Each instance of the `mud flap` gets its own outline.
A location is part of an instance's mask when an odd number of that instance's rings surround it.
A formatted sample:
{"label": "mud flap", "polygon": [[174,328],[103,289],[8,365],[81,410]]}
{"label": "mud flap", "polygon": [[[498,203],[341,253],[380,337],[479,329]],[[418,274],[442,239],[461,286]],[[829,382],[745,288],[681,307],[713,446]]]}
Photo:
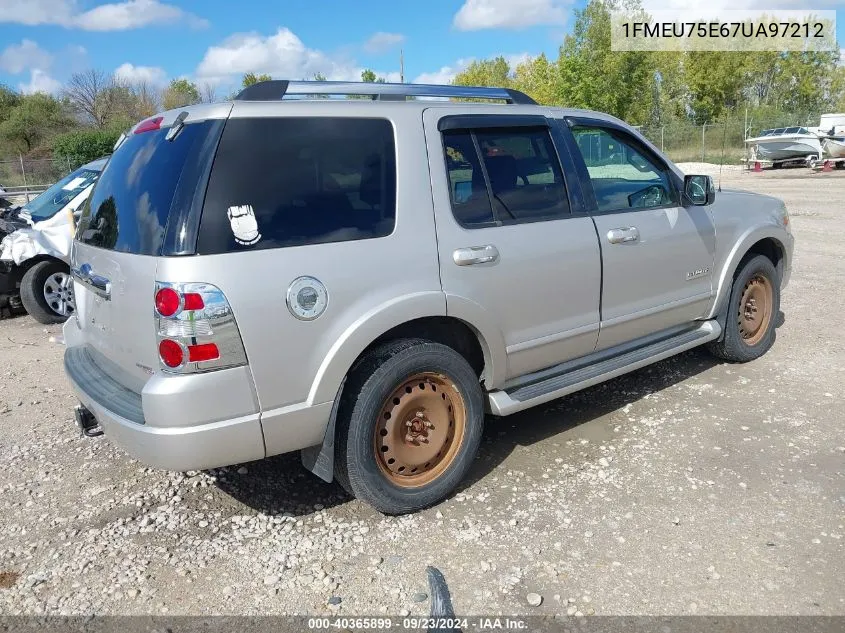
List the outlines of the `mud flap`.
{"label": "mud flap", "polygon": [[335,426],[341,397],[345,386],[346,378],[344,377],[334,401],[322,444],[302,449],[300,453],[302,466],[329,484],[333,482],[334,449],[335,441]]}

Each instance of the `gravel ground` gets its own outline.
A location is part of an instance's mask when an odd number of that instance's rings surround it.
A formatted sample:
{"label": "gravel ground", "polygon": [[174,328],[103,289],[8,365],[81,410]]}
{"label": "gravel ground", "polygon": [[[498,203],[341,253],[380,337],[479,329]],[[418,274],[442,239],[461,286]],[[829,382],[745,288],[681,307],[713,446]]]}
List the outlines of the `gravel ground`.
{"label": "gravel ground", "polygon": [[426,614],[425,566],[432,563],[444,572],[459,614],[845,614],[845,440],[843,436],[845,364],[840,326],[845,308],[845,258],[839,236],[845,235],[845,172],[818,175],[801,169],[754,174],[725,169],[723,184],[777,195],[787,200],[798,242],[792,281],[783,298],[784,319],[772,352],[747,366],[720,364],[699,349],[532,411],[502,419],[489,418],[479,459],[463,490],[439,506],[410,517],[386,518],[301,469],[296,454],[212,472],[179,474],[146,469],[103,439],[80,439],[71,421],[73,398],[61,370],[62,347],[48,341],[60,328],[40,326],[26,316],[0,322],[0,614]]}

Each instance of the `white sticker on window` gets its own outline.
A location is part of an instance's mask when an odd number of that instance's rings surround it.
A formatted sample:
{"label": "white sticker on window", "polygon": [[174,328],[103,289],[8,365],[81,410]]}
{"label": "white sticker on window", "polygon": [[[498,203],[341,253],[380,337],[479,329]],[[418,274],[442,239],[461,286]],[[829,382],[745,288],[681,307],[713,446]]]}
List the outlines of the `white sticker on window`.
{"label": "white sticker on window", "polygon": [[251,205],[237,205],[228,207],[227,213],[236,242],[245,245],[252,245],[258,242],[262,237],[258,230],[257,220]]}
{"label": "white sticker on window", "polygon": [[82,184],[86,182],[86,177],[76,177],[63,186],[62,189],[68,191],[72,191],[79,188]]}

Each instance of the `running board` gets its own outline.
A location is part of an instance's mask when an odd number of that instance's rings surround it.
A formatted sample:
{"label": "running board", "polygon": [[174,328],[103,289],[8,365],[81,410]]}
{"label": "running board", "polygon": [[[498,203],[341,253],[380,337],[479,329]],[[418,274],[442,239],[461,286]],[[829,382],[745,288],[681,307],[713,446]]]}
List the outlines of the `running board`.
{"label": "running board", "polygon": [[699,327],[682,333],[591,364],[583,365],[584,358],[579,360],[577,368],[567,370],[567,366],[572,367],[571,363],[562,364],[562,371],[535,382],[511,389],[510,391],[499,390],[488,393],[490,412],[495,415],[505,416],[553,400],[646,366],[718,338],[721,333],[721,326],[714,320],[702,322]]}

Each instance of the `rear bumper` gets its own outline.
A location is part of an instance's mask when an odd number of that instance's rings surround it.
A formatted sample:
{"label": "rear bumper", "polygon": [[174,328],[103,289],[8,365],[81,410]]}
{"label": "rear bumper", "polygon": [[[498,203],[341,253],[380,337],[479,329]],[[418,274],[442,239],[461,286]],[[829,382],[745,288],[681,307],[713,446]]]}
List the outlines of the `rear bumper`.
{"label": "rear bumper", "polygon": [[[173,379],[150,380],[142,395],[125,388],[99,367],[85,346],[67,348],[64,359],[65,371],[79,400],[93,414],[107,436],[134,457],[150,466],[177,471],[211,468],[257,460],[266,456],[259,411],[235,416],[227,415],[224,419],[202,424],[186,424],[185,408],[207,410],[209,403],[219,402],[226,392],[221,393],[222,371],[204,376],[194,376],[195,380],[182,382],[179,397],[173,390]],[[213,376],[212,380],[200,380],[207,376]]]}

